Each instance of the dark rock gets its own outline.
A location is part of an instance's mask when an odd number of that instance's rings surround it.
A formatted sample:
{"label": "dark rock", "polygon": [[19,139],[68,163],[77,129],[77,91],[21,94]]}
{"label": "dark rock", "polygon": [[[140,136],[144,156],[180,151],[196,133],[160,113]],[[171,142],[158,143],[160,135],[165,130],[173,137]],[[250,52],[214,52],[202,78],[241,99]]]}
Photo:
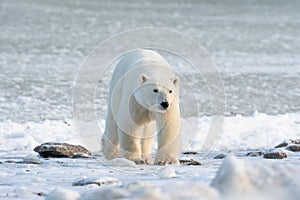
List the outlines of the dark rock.
{"label": "dark rock", "polygon": [[41,196],[46,196],[46,193],[42,192],[38,192],[37,194],[36,192],[36,195]]}
{"label": "dark rock", "polygon": [[90,154],[80,153],[82,152],[78,153],[75,153],[73,157],[71,158],[90,158],[91,157]]}
{"label": "dark rock", "polygon": [[190,160],[180,160],[180,164],[185,165],[189,165],[187,166],[194,165],[199,165],[197,166],[201,165],[201,163],[193,159],[188,159]]}
{"label": "dark rock", "polygon": [[[15,160],[6,160],[3,162],[8,163],[17,163],[19,161]],[[21,162],[20,161],[20,163],[21,163]]]}
{"label": "dark rock", "polygon": [[246,156],[255,157],[264,155],[264,153],[260,151],[257,151],[253,152],[248,152],[246,155]]}
{"label": "dark rock", "polygon": [[191,155],[199,154],[196,152],[192,151],[189,151],[181,153],[186,155],[188,154]]}
{"label": "dark rock", "polygon": [[34,148],[34,151],[39,153],[39,155],[45,158],[52,157],[69,157],[73,158],[73,157],[81,154],[90,155],[92,153],[85,148],[79,145],[73,145],[65,143],[47,142],[49,143],[44,143]]}
{"label": "dark rock", "polygon": [[300,151],[300,145],[296,144],[294,145],[290,145],[286,147],[287,150],[295,152]]}
{"label": "dark rock", "polygon": [[300,139],[295,139],[295,141],[294,139],[292,143],[295,144],[300,144]]}
{"label": "dark rock", "polygon": [[227,155],[222,153],[217,155],[213,158],[216,159],[224,159]]}
{"label": "dark rock", "polygon": [[274,147],[277,148],[285,147],[291,144],[300,144],[300,139],[294,139],[296,140],[288,139],[290,140],[286,140]]}
{"label": "dark rock", "polygon": [[287,158],[287,154],[284,152],[267,152],[269,153],[265,153],[263,157],[263,158],[270,159],[280,159]]}
{"label": "dark rock", "polygon": [[121,183],[118,179],[111,177],[106,177],[102,178],[79,178],[73,181],[72,186],[83,186],[93,184],[100,186],[107,185],[121,185]]}

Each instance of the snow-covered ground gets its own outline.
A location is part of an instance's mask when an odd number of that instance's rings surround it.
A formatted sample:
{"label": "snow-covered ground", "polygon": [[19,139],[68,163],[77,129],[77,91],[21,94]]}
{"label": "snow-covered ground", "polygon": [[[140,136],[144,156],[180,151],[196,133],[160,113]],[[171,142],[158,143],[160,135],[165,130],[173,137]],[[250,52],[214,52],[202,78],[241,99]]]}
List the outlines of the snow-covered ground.
{"label": "snow-covered ground", "polygon": [[[254,157],[245,156],[248,152],[255,151],[265,152],[271,150],[283,140],[300,138],[300,67],[299,44],[300,26],[299,1],[239,1],[235,0],[215,2],[210,0],[188,2],[168,0],[157,3],[150,1],[116,1],[76,0],[72,1],[0,0],[0,199],[118,199],[299,199],[300,154],[282,149],[277,150],[287,153],[287,158],[279,160],[264,159],[262,156]],[[193,38],[205,48],[216,64],[223,80],[226,94],[226,110],[223,130],[213,151],[205,157],[200,152],[211,122],[211,100],[203,79],[197,74],[179,74],[191,81],[191,88],[197,87],[199,91],[195,96],[200,97],[198,113],[193,113],[195,104],[184,100],[183,117],[182,121],[183,151],[195,151],[201,154],[181,155],[181,159],[191,158],[200,162],[201,166],[169,166],[137,165],[127,160],[121,159],[106,161],[100,151],[95,153],[92,157],[85,159],[50,158],[46,159],[37,156],[34,147],[45,142],[66,142],[85,146],[81,137],[77,132],[72,116],[72,89],[81,65],[91,49],[100,42],[112,35],[130,29],[151,26],[167,27],[183,33]],[[95,100],[100,131],[104,129],[106,101],[100,98],[107,96],[108,79],[104,79]],[[168,61],[177,68],[183,67],[184,63],[167,56]],[[213,159],[218,154],[224,154],[228,157],[224,159]],[[187,88],[181,88],[183,95]],[[101,131],[97,137],[100,143]],[[41,164],[28,164],[33,161]],[[82,185],[89,182],[94,184]]]}
{"label": "snow-covered ground", "polygon": [[[45,197],[38,195],[47,195],[48,199],[89,199],[113,199],[118,197],[127,199],[132,198],[141,199],[145,198],[154,199],[180,199],[184,198],[199,199],[226,199],[239,198],[280,199],[287,195],[291,199],[297,199],[299,186],[298,182],[300,165],[300,153],[295,153],[282,149],[289,157],[282,160],[267,160],[261,157],[247,157],[247,153],[253,151],[266,151],[271,150],[284,139],[293,138],[300,138],[300,114],[289,114],[273,116],[258,113],[248,117],[238,116],[226,118],[222,134],[215,150],[205,157],[200,154],[192,155],[186,155],[182,154],[181,159],[193,159],[200,162],[201,166],[169,166],[137,165],[129,160],[119,159],[111,161],[106,161],[100,151],[90,158],[86,159],[52,158],[46,159],[38,157],[40,164],[29,164],[23,163],[29,155],[37,155],[32,149],[43,142],[56,141],[84,145],[74,130],[73,121],[51,121],[22,123],[4,122],[0,123],[0,170],[0,182],[1,198],[16,199],[37,199]],[[184,134],[191,132],[189,123],[193,123],[193,119],[183,120],[183,134],[184,142],[192,145],[182,151],[199,151],[203,142],[203,138],[201,134],[207,132],[210,117],[202,117],[199,123],[198,137],[189,136]],[[105,184],[91,184],[83,186],[72,186],[76,182],[101,182]],[[220,153],[224,154],[228,157],[224,160],[213,158]],[[276,189],[276,193],[270,192]],[[106,181],[111,183],[106,185]],[[33,160],[32,156],[28,157]]]}

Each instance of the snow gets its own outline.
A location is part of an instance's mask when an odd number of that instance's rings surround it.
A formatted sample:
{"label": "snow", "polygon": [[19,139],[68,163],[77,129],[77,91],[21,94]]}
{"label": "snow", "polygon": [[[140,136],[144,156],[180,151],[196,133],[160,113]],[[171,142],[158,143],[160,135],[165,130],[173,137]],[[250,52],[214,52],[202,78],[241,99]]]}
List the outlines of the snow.
{"label": "snow", "polygon": [[52,191],[46,196],[45,200],[76,200],[80,197],[79,193],[78,193],[74,191],[61,188],[57,188]]}
{"label": "snow", "polygon": [[23,162],[29,164],[40,164],[40,159],[35,155],[30,154],[28,155],[23,158]]}
{"label": "snow", "polygon": [[[60,197],[64,199],[96,199],[99,195],[105,197],[117,197],[138,199],[145,198],[164,199],[189,198],[193,199],[203,196],[208,199],[255,198],[263,197],[269,199],[275,199],[281,197],[281,192],[288,193],[291,200],[295,197],[298,186],[296,182],[299,172],[300,156],[298,152],[290,152],[283,147],[273,149],[279,143],[300,138],[300,114],[294,113],[279,115],[268,115],[261,113],[256,113],[251,116],[236,116],[226,117],[224,127],[218,143],[213,152],[204,157],[200,154],[182,154],[181,159],[193,159],[200,162],[201,166],[171,165],[164,166],[146,165],[137,165],[132,161],[122,158],[113,159],[109,161],[105,160],[101,152],[97,152],[89,158],[79,158],[75,159],[63,158],[51,158],[47,159],[40,157],[33,150],[34,146],[49,141],[84,145],[74,130],[74,124],[70,118],[68,125],[62,121],[48,120],[41,122],[18,123],[14,122],[0,122],[0,172],[0,197],[28,199],[39,199],[46,195],[48,199],[54,199]],[[183,119],[183,138],[185,145],[184,151],[201,151],[202,143],[210,123],[211,117],[201,117],[197,119],[191,118]],[[261,156],[247,158],[246,154],[251,151],[274,152],[285,152],[289,157],[279,160],[265,159]],[[199,128],[195,131],[189,123],[194,124],[196,120]],[[214,159],[215,155],[226,155],[225,159]],[[85,183],[80,186],[71,186],[78,182]],[[273,187],[277,191],[276,195],[272,193]]]}
{"label": "snow", "polygon": [[134,167],[136,166],[135,162],[129,160],[125,158],[117,158],[110,160],[106,161],[106,163],[105,164],[109,166],[116,167]]}
{"label": "snow", "polygon": [[299,178],[299,166],[283,165],[278,165],[273,162],[246,160],[240,160],[234,157],[229,157],[224,160],[215,178],[212,182],[212,186],[216,188],[225,199],[279,199],[297,199],[300,193],[299,191],[300,185],[298,180]]}
{"label": "snow", "polygon": [[34,197],[34,195],[27,189],[29,188],[23,187],[18,187],[14,190],[14,194],[15,193],[17,197],[29,199]]}
{"label": "snow", "polygon": [[[261,113],[255,113],[251,116],[243,116],[239,115],[225,118],[224,126],[215,150],[229,151],[230,150],[242,150],[266,148],[270,148],[284,140],[300,138],[300,114],[296,113],[292,113],[277,115],[268,115]],[[63,121],[49,120],[41,122],[36,122],[18,123],[9,121],[5,122],[0,122],[0,149],[3,151],[30,151],[35,147],[46,142],[64,142],[76,145],[81,145],[89,147],[82,143],[81,139],[75,130],[73,122],[69,119],[70,124],[66,125]],[[204,140],[207,135],[208,130],[211,121],[211,117],[191,118],[182,119],[182,129],[183,151],[196,150],[201,149]],[[125,160],[117,159],[106,163],[112,165],[132,165]],[[102,121],[100,129],[104,131],[104,119]],[[197,127],[195,131],[195,123]],[[101,132],[100,136],[96,136],[101,138]]]}
{"label": "snow", "polygon": [[167,166],[165,167],[159,170],[161,171],[158,172],[158,176],[163,179],[173,178],[177,176],[177,175],[174,168],[171,166]]}

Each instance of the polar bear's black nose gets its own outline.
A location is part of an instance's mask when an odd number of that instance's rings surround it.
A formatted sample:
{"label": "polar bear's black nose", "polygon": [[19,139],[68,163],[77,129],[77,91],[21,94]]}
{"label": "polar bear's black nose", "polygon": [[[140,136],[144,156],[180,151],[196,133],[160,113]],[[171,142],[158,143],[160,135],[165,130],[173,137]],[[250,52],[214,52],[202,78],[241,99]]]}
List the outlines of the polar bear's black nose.
{"label": "polar bear's black nose", "polygon": [[165,109],[167,109],[169,107],[169,103],[167,102],[162,102],[160,105]]}

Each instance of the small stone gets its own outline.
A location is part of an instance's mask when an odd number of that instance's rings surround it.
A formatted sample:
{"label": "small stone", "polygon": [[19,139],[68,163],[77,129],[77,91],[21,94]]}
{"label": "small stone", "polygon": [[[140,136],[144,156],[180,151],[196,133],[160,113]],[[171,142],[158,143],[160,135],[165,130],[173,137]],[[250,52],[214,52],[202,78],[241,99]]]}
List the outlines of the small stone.
{"label": "small stone", "polygon": [[264,155],[264,153],[260,151],[257,151],[253,152],[248,152],[246,155],[246,156],[255,157]]}
{"label": "small stone", "polygon": [[46,196],[46,193],[42,192],[39,192],[35,195],[42,196]]}
{"label": "small stone", "polygon": [[263,157],[263,158],[270,159],[280,159],[287,158],[287,154],[284,152],[267,152],[269,153],[265,153]]}
{"label": "small stone", "polygon": [[188,159],[190,160],[180,160],[180,164],[185,165],[189,165],[187,166],[194,165],[200,166],[201,164],[201,163],[193,159]]}
{"label": "small stone", "polygon": [[222,159],[226,158],[227,155],[222,153],[217,155],[213,158],[216,159]]}
{"label": "small stone", "polygon": [[33,155],[27,155],[27,156],[23,158],[23,163],[30,164],[39,164],[42,162],[40,160],[37,156]]}
{"label": "small stone", "polygon": [[34,148],[34,151],[39,153],[39,155],[45,158],[52,157],[67,157],[72,158],[77,155],[80,154],[84,154],[91,155],[91,152],[87,150],[87,149],[80,145],[73,145],[65,143],[47,142],[48,143],[44,143]]}
{"label": "small stone", "polygon": [[294,145],[290,145],[286,147],[287,150],[295,152],[300,151],[300,145],[296,144]]}
{"label": "small stone", "polygon": [[286,147],[287,146],[293,142],[293,140],[289,139],[291,140],[286,140],[282,142],[276,146],[274,147],[277,148]]}
{"label": "small stone", "polygon": [[15,160],[11,159],[12,160],[6,160],[3,162],[8,163],[17,163],[19,161]]}
{"label": "small stone", "polygon": [[291,144],[300,144],[300,139],[294,139],[296,140],[288,139],[290,140],[286,140],[274,147],[277,148],[285,147]]}
{"label": "small stone", "polygon": [[91,156],[89,154],[83,153],[75,153],[73,157],[71,158],[90,158]]}
{"label": "small stone", "polygon": [[100,186],[107,185],[121,185],[121,183],[118,179],[111,177],[95,178],[88,178],[84,177],[82,178],[78,178],[73,181],[72,186],[83,186],[93,184]]}
{"label": "small stone", "polygon": [[181,153],[183,154],[188,155],[192,155],[199,154],[197,152],[193,151],[187,151],[185,152]]}
{"label": "small stone", "polygon": [[293,144],[300,144],[300,139],[295,139],[294,141],[293,139]]}

